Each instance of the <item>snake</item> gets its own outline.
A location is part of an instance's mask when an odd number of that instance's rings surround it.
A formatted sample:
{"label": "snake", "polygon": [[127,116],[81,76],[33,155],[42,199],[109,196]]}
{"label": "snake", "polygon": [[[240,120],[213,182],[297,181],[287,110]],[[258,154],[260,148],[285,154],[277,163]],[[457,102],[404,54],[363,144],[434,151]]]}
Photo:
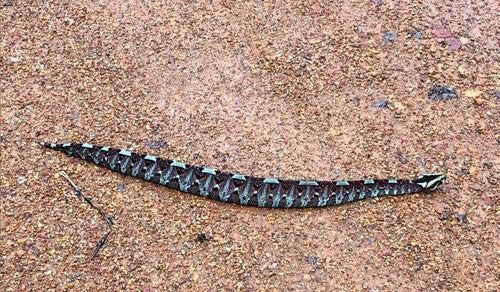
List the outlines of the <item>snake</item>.
{"label": "snake", "polygon": [[87,161],[119,173],[159,184],[178,191],[220,201],[250,206],[273,208],[295,208],[320,207],[340,205],[370,198],[375,198],[387,196],[397,196],[421,192],[433,191],[445,182],[446,173],[442,172],[422,174],[413,179],[384,179],[338,180],[323,181],[315,180],[294,180],[269,177],[263,178],[222,171],[202,165],[190,165],[174,159],[166,159],[147,154],[140,154],[127,150],[94,145],[87,143],[55,143],[39,142],[42,146],[65,153],[70,156]]}

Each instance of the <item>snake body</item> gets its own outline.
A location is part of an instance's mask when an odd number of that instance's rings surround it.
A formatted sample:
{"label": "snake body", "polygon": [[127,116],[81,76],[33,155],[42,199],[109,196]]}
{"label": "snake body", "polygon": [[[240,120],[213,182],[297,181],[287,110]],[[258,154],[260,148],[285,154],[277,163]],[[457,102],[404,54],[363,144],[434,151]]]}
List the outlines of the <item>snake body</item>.
{"label": "snake body", "polygon": [[262,178],[226,172],[222,172],[209,167],[190,165],[174,160],[164,159],[146,154],[139,154],[123,149],[117,149],[89,144],[68,143],[58,144],[41,142],[42,146],[61,151],[70,156],[82,159],[117,172],[139,178],[159,184],[175,190],[225,202],[261,207],[284,208],[319,207],[344,204],[369,198],[401,195],[433,190],[443,183],[446,178],[445,173],[422,174],[413,180],[403,179],[371,179],[347,181],[285,180],[274,178]]}

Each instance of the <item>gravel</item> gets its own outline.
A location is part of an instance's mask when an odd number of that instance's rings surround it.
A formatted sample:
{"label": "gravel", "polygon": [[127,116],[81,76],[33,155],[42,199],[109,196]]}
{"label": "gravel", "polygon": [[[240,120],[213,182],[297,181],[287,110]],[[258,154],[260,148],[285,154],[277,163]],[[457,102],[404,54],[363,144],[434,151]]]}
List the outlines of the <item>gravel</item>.
{"label": "gravel", "polygon": [[[377,7],[370,1],[344,1],[336,5],[317,2],[287,1],[192,2],[170,1],[56,1],[3,1],[0,10],[0,162],[0,291],[98,290],[181,291],[491,291],[498,286],[498,99],[485,93],[498,91],[496,59],[498,47],[495,9],[484,9],[482,1],[453,1],[453,9],[439,2],[431,7],[422,1],[385,1]],[[244,207],[188,195],[98,167],[40,147],[36,141],[69,141],[107,145],[249,175],[312,179],[414,178],[419,173],[447,171],[449,180],[437,192],[364,201],[334,208],[299,210],[274,210]],[[67,182],[59,174],[64,169],[115,221],[106,246],[94,260],[88,260],[105,227],[96,212],[71,194]],[[418,27],[426,37],[418,41],[393,36]],[[372,110],[373,96],[391,101],[391,110]],[[445,39],[453,37],[468,43],[455,51],[449,51]],[[382,40],[383,32],[391,32],[388,46]],[[449,219],[443,219],[442,210],[450,210]],[[451,100],[431,103],[430,98]],[[202,245],[194,239],[209,238]],[[120,183],[127,187],[117,192]]]}

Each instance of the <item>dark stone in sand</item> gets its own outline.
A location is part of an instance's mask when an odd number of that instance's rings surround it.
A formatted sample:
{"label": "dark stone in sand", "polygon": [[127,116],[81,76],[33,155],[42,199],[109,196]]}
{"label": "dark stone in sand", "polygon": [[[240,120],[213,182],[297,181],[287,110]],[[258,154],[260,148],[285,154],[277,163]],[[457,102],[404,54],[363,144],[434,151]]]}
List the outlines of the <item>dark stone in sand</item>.
{"label": "dark stone in sand", "polygon": [[458,98],[458,95],[455,90],[451,87],[445,86],[435,85],[429,90],[428,95],[429,99],[436,101],[439,100],[448,100]]}

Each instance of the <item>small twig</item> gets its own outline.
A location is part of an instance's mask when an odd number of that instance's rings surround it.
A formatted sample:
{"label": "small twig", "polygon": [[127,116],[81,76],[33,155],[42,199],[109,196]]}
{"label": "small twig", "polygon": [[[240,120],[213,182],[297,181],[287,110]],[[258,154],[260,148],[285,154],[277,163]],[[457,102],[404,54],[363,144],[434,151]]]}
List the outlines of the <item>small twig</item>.
{"label": "small twig", "polygon": [[75,194],[82,202],[89,204],[92,208],[97,210],[105,222],[107,226],[108,230],[106,232],[97,243],[92,253],[91,260],[94,259],[97,254],[106,244],[108,238],[111,231],[112,226],[114,223],[112,217],[107,215],[102,209],[93,202],[91,198],[84,195],[82,191],[71,179],[64,171],[59,172],[69,183],[72,187]]}
{"label": "small twig", "polygon": [[96,245],[92,253],[91,260],[93,260],[97,254],[105,245],[107,241],[108,237],[111,232],[111,229],[108,225],[108,229],[106,232],[101,238]]}

